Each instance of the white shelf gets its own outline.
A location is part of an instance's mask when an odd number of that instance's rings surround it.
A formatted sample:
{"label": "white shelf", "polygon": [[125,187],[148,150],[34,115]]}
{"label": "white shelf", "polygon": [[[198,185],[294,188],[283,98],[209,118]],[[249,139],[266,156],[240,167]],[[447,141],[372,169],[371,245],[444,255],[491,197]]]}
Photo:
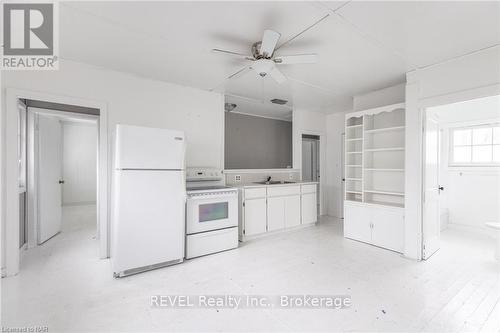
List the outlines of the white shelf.
{"label": "white shelf", "polygon": [[362,165],[344,165],[347,167],[360,167],[361,169]]}
{"label": "white shelf", "polygon": [[362,151],[352,151],[350,152],[345,152],[348,154],[362,154]]}
{"label": "white shelf", "polygon": [[385,148],[369,148],[365,149],[365,151],[370,152],[375,152],[392,151],[403,151],[406,149],[403,147],[389,147]]}
{"label": "white shelf", "polygon": [[395,131],[404,130],[405,128],[405,126],[397,126],[393,127],[390,127],[374,129],[365,130],[364,132],[367,133],[377,133],[382,132]]}
{"label": "white shelf", "polygon": [[345,180],[350,181],[362,181],[362,178],[345,178]]}
{"label": "white shelf", "polygon": [[390,195],[399,196],[403,196],[405,195],[404,192],[397,192],[389,191],[371,190],[366,190],[365,188],[364,192],[369,193],[377,194]]}
{"label": "white shelf", "polygon": [[346,193],[357,194],[363,195],[362,194],[362,193],[363,192],[359,191],[346,190]]}
{"label": "white shelf", "polygon": [[404,169],[388,168],[366,168],[363,170],[370,171],[374,171],[391,172],[404,172]]}
{"label": "white shelf", "polygon": [[346,139],[346,141],[361,141],[364,139],[362,138],[353,138],[349,139]]}
{"label": "white shelf", "polygon": [[346,128],[358,128],[363,127],[363,124],[360,124],[356,125],[347,125]]}
{"label": "white shelf", "polygon": [[400,203],[389,202],[377,201],[372,200],[368,200],[364,202],[366,203],[376,205],[388,206],[395,207],[404,208],[404,204]]}

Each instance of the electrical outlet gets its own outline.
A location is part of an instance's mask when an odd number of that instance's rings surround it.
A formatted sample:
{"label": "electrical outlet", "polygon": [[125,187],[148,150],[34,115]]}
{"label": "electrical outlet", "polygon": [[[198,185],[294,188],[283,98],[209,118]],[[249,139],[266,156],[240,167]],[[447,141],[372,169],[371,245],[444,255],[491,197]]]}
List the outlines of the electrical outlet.
{"label": "electrical outlet", "polygon": [[293,175],[291,172],[289,175],[289,180],[293,180]]}
{"label": "electrical outlet", "polygon": [[241,175],[235,175],[234,181],[236,182],[240,182],[241,180]]}

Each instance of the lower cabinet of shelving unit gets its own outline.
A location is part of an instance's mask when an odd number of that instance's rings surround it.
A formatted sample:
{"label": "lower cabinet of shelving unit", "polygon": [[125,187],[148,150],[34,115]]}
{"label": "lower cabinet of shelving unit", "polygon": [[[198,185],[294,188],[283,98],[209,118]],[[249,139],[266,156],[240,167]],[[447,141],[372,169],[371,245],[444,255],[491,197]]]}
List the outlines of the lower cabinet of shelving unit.
{"label": "lower cabinet of shelving unit", "polygon": [[344,207],[344,235],[345,237],[365,242],[371,242],[371,224],[367,208],[362,204],[350,204],[346,203]]}
{"label": "lower cabinet of shelving unit", "polygon": [[354,203],[346,201],[344,207],[344,237],[357,240],[402,253],[404,249],[404,209],[397,207],[388,207],[363,203]]}

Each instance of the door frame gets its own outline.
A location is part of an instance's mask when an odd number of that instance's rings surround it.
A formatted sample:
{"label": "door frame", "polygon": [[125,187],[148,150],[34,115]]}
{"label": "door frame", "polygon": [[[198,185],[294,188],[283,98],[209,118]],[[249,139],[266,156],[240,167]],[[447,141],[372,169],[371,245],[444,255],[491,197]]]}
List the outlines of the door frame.
{"label": "door frame", "polygon": [[[425,214],[426,202],[426,186],[427,180],[426,165],[427,161],[426,157],[427,153],[427,125],[429,117],[430,117],[429,112],[432,107],[427,107],[422,110],[423,120],[422,150],[422,244],[421,259],[426,260],[430,258],[435,253],[439,250],[439,248],[435,251],[434,251],[429,255],[425,256],[426,238],[426,223],[425,219],[428,214]],[[441,157],[441,135],[439,130],[440,128],[438,120],[434,119],[439,127],[437,131],[438,135],[437,145],[438,157],[437,161],[438,165],[438,187],[441,186],[439,178]],[[438,225],[437,227],[439,231],[440,225],[440,198],[438,194],[438,217],[436,222]]]}
{"label": "door frame", "polygon": [[300,171],[300,177],[302,180],[302,135],[314,135],[319,136],[320,140],[319,146],[320,154],[319,152],[320,174],[319,188],[320,190],[320,203],[319,201],[320,209],[320,215],[325,215],[325,207],[324,203],[326,196],[325,197],[326,181],[326,136],[325,132],[321,131],[307,130],[298,130],[297,134],[299,139],[295,141],[298,146],[296,150],[300,158],[300,168],[298,168]]}
{"label": "door frame", "polygon": [[425,166],[425,137],[426,132],[424,118],[425,113],[428,108],[461,102],[479,98],[500,95],[500,84],[494,84],[480,87],[431,97],[419,99],[416,106],[417,106],[419,125],[422,134],[419,140],[420,144],[420,173],[420,180],[418,180],[419,184],[420,192],[419,212],[420,216],[419,221],[420,221],[419,226],[420,234],[415,236],[419,237],[420,247],[419,256],[418,260],[422,260],[423,256],[425,240],[424,227],[425,220],[424,211],[425,176],[424,172]]}
{"label": "door frame", "polygon": [[108,159],[107,104],[102,101],[91,100],[67,96],[56,95],[48,93],[17,89],[6,88],[5,101],[6,110],[3,128],[5,132],[5,157],[3,165],[4,177],[2,181],[4,190],[3,195],[5,196],[1,202],[3,234],[4,265],[1,276],[11,276],[19,273],[20,261],[19,236],[19,198],[18,194],[17,129],[17,100],[22,99],[30,99],[62,104],[74,105],[99,109],[98,128],[99,151],[98,153],[97,216],[99,228],[100,258],[109,258],[109,214],[108,210],[109,202],[109,193],[110,184]]}
{"label": "door frame", "polygon": [[[39,135],[34,133],[37,126],[39,115],[53,116],[62,118],[66,117],[83,120],[92,121],[98,128],[99,120],[99,116],[73,112],[47,109],[36,107],[27,107],[28,127],[28,135],[27,162],[28,186],[27,191],[28,195],[27,200],[27,220],[28,248],[32,248],[39,245],[39,233],[40,229],[39,212],[39,164]],[[99,223],[96,223],[96,234],[100,236]],[[61,146],[61,155],[62,153],[62,144]],[[60,176],[63,177],[63,172]]]}

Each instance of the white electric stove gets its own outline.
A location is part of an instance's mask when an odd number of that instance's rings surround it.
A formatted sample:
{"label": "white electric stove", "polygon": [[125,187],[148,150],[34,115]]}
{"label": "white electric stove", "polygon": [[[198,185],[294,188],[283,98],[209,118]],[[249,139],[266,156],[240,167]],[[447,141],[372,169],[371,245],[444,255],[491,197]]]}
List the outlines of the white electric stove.
{"label": "white electric stove", "polygon": [[238,189],[230,187],[224,185],[224,177],[221,170],[206,168],[188,168],[186,172],[187,201],[186,208],[186,259],[192,258],[236,248],[238,247]]}

